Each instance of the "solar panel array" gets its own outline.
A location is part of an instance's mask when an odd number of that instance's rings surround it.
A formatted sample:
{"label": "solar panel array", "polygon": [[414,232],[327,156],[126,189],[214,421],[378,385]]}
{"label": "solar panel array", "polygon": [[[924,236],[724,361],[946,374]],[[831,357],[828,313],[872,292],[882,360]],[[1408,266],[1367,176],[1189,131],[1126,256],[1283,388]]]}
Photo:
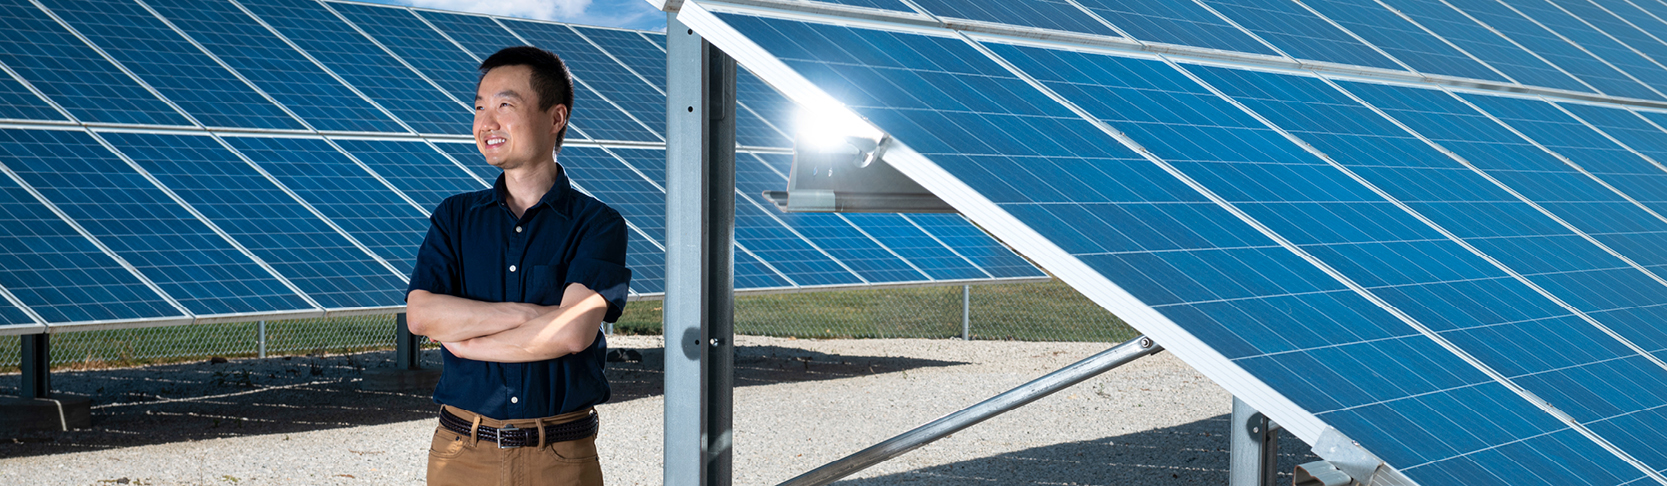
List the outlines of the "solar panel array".
{"label": "solar panel array", "polygon": [[737,2],[695,0],[683,4],[678,18],[792,98],[814,106],[843,106],[897,140],[885,159],[969,217],[1311,444],[1345,444],[1315,451],[1340,460],[1357,446],[1388,463],[1375,479],[1386,484],[1605,485],[1667,483],[1667,291],[1667,42],[1667,4],[1652,0],[1170,0],[904,0]]}
{"label": "solar panel array", "polygon": [[[430,209],[449,195],[488,188],[501,171],[483,162],[470,137],[476,71],[481,59],[505,46],[529,44],[553,50],[566,59],[579,87],[568,145],[559,156],[577,188],[619,209],[631,226],[629,257],[633,298],[656,298],[663,293],[665,63],[662,34],[353,3],[304,0],[0,0],[0,255],[0,334],[41,332],[49,325],[75,329],[398,312]],[[744,292],[1045,279],[1045,275],[958,215],[779,215],[758,193],[785,186],[795,108],[751,75],[744,81],[740,155],[745,191],[738,192],[737,289]]]}

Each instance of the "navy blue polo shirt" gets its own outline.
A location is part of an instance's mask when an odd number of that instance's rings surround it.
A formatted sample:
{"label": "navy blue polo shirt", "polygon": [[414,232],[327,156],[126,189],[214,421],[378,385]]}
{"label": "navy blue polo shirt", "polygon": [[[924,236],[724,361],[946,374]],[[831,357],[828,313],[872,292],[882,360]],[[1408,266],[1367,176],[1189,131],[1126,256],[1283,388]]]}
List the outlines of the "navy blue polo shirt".
{"label": "navy blue polo shirt", "polygon": [[[604,321],[615,322],[625,305],[631,272],[625,265],[627,238],[625,221],[616,211],[595,199],[572,189],[564,170],[560,170],[551,189],[518,219],[507,205],[505,181],[501,174],[492,189],[456,195],[445,199],[431,214],[431,227],[419,251],[409,289],[490,302],[519,302],[550,306],[559,305],[568,283],[581,283],[603,296],[609,304]],[[433,400],[500,420],[544,417],[580,410],[607,401],[610,391],[604,373],[606,343],[601,333],[587,350],[555,359],[525,363],[497,363],[460,358],[443,349],[444,370]]]}

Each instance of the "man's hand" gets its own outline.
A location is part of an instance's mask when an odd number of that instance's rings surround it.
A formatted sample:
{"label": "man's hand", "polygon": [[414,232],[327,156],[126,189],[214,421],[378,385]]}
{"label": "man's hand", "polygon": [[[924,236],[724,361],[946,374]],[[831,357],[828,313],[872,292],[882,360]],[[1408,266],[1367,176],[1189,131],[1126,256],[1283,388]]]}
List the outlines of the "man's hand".
{"label": "man's hand", "polygon": [[[441,339],[429,334],[431,339],[445,342],[444,346],[456,356],[482,361],[503,362],[526,362],[557,358],[585,350],[593,344],[608,306],[606,299],[582,284],[570,283],[564,292],[561,306],[553,307],[531,306],[543,312],[498,332],[461,339]],[[414,303],[414,298],[407,301]]]}

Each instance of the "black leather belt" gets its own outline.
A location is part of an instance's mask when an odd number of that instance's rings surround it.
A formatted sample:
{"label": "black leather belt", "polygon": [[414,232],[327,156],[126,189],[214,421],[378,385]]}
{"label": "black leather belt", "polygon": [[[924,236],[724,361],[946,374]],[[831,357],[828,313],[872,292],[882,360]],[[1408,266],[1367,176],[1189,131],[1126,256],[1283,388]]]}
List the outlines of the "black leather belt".
{"label": "black leather belt", "polygon": [[[478,440],[496,443],[501,448],[513,448],[534,446],[538,445],[539,433],[536,428],[522,429],[512,425],[500,428],[481,425],[475,432]],[[593,410],[587,417],[569,422],[544,426],[545,443],[562,442],[586,438],[595,435],[599,429],[598,415]],[[470,435],[473,424],[442,409],[440,413],[440,423],[443,428],[466,437]]]}

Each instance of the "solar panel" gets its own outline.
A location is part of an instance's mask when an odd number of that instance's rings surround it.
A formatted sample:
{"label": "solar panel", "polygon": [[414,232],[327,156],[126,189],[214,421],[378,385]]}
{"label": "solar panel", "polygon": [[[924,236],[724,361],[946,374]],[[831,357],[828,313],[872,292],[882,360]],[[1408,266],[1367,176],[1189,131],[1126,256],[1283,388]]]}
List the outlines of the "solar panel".
{"label": "solar panel", "polygon": [[476,92],[478,60],[408,10],[349,3],[330,2],[330,7],[417,69],[426,77],[442,87],[456,99],[472,106]]}
{"label": "solar panel", "polygon": [[[858,227],[843,215],[824,213],[787,213],[774,215],[789,227],[802,234],[811,242],[869,282],[899,282],[928,280],[933,279],[916,265],[903,259],[893,250],[886,246],[870,232]],[[784,176],[756,158],[736,156],[735,183],[738,195],[736,205],[750,205],[762,210],[770,210],[774,204],[761,196],[765,190],[777,190],[787,184]]]}
{"label": "solar panel", "polygon": [[125,67],[201,123],[213,127],[285,129],[305,129],[302,124],[254,90],[148,11],[131,1],[107,0],[76,0],[53,3],[52,11]]}
{"label": "solar panel", "polygon": [[321,306],[332,310],[403,305],[405,282],[400,275],[378,261],[242,159],[209,136],[196,135],[123,133],[111,132],[100,135],[275,270]]}
{"label": "solar panel", "polygon": [[[11,177],[0,178],[0,248],[0,284],[48,323],[63,323],[120,320],[133,320],[180,316],[180,312],[68,224]],[[8,168],[28,161],[24,158],[35,155],[24,142],[33,140],[39,132],[8,129],[0,132],[8,143],[0,144],[0,164]]]}
{"label": "solar panel", "polygon": [[[592,138],[606,140],[656,142],[663,141],[619,108],[601,98],[590,86],[575,82],[574,95],[573,119],[570,124],[576,131],[570,131],[568,136],[581,135],[575,138]],[[489,17],[421,11],[417,14],[428,20],[454,40],[461,44],[478,58],[483,59],[503,48],[528,44]]]}
{"label": "solar panel", "polygon": [[[717,12],[686,3],[679,18],[793,95],[813,98],[823,92],[897,139],[887,160],[1185,359],[1310,443],[1334,429],[1421,484],[1622,484],[1660,480],[1667,458],[1655,447],[1667,425],[1667,367],[1658,314],[1667,302],[1667,282],[1656,276],[1664,219],[1646,211],[1655,194],[1605,182],[1652,165],[1545,102],[1399,86],[1085,53],[1091,46],[974,44],[941,29],[894,26],[888,32]],[[1598,114],[1633,137],[1658,141],[1667,134],[1615,109],[1565,104]],[[1547,149],[1598,168],[1570,167]]]}
{"label": "solar panel", "polygon": [[85,132],[51,131],[11,131],[0,143],[7,147],[7,165],[26,182],[116,254],[131,264],[164,292],[182,304],[193,315],[213,315],[285,310],[310,309],[312,305],[195,217]]}
{"label": "solar panel", "polygon": [[1395,70],[1405,70],[1400,65],[1299,4],[1294,2],[1282,2],[1231,0],[1205,0],[1206,4],[1293,58],[1322,61]]}
{"label": "solar panel", "polygon": [[190,125],[189,121],[172,108],[154,96],[43,12],[25,0],[7,0],[0,3],[0,61],[82,121],[95,122],[161,125]]}
{"label": "solar panel", "polygon": [[418,207],[321,139],[304,138],[226,137],[227,141],[237,150],[270,173],[281,183],[392,265],[403,275],[409,275],[414,269],[416,252],[428,228],[428,218]]}
{"label": "solar panel", "polygon": [[1153,2],[1137,0],[1082,0],[1077,2],[1134,39],[1215,49],[1278,56],[1279,53],[1252,37],[1203,6],[1192,2]]}
{"label": "solar panel", "polygon": [[1502,82],[1507,79],[1462,51],[1372,0],[1306,0],[1305,4],[1420,73],[1447,75]]}
{"label": "solar panel", "polygon": [[419,133],[442,134],[469,134],[472,121],[472,98],[468,101],[455,100],[379,47],[319,3],[307,0],[253,0],[241,2],[245,7],[362,93]]}
{"label": "solar panel", "polygon": [[999,24],[1006,24],[1106,36],[1120,36],[1117,32],[1091,15],[1069,2],[1054,0],[1026,0],[1010,2],[960,2],[952,0],[917,0],[916,4],[936,16],[966,19]]}
{"label": "solar panel", "polygon": [[1521,48],[1444,3],[1431,0],[1382,0],[1384,4],[1396,9],[1420,25],[1481,60],[1519,84],[1539,86],[1584,92],[1593,92],[1592,88],[1549,64],[1543,59]]}
{"label": "solar panel", "polygon": [[337,144],[415,202],[418,206],[431,212],[447,197],[462,193],[478,191],[486,188],[480,179],[426,142],[417,141],[365,140],[337,139]]}
{"label": "solar panel", "polygon": [[147,4],[196,41],[316,129],[329,131],[402,132],[408,131],[362,98],[231,3],[211,0],[145,0]]}
{"label": "solar panel", "polygon": [[13,305],[8,300],[0,300],[0,329],[14,329],[20,327],[30,326],[36,324],[36,321],[23,310]]}
{"label": "solar panel", "polygon": [[43,101],[21,83],[9,76],[0,76],[0,120],[8,119],[19,120],[43,120],[64,121],[64,117],[48,104]]}
{"label": "solar panel", "polygon": [[620,107],[654,136],[653,141],[663,141],[662,131],[665,124],[665,96],[590,43],[565,25],[516,21],[506,21],[506,25],[533,45],[560,54],[576,82],[582,82],[610,102]]}
{"label": "solar panel", "polygon": [[1480,21],[1550,62],[1586,82],[1601,93],[1643,99],[1662,100],[1664,94],[1642,83],[1659,83],[1667,79],[1667,70],[1547,3],[1523,2],[1514,7],[1496,2],[1461,2],[1456,4]]}
{"label": "solar panel", "polygon": [[[1667,44],[1662,43],[1658,37],[1629,22],[1612,13],[1605,7],[1589,1],[1554,1],[1553,5],[1587,24],[1574,27],[1584,31],[1583,27],[1589,27],[1599,34],[1612,37],[1614,42],[1637,53],[1619,53],[1618,58],[1637,58],[1652,64],[1643,68],[1652,72],[1660,67],[1653,65],[1667,58]],[[1642,81],[1659,90],[1662,85],[1659,79],[1645,76],[1628,68],[1628,73],[1639,77]],[[1612,62],[1619,62],[1606,53],[1603,58]],[[1655,28],[1667,28],[1667,24],[1662,24],[1657,20]],[[1603,39],[1597,43],[1608,44]],[[1629,4],[1624,6],[1635,11]]]}

